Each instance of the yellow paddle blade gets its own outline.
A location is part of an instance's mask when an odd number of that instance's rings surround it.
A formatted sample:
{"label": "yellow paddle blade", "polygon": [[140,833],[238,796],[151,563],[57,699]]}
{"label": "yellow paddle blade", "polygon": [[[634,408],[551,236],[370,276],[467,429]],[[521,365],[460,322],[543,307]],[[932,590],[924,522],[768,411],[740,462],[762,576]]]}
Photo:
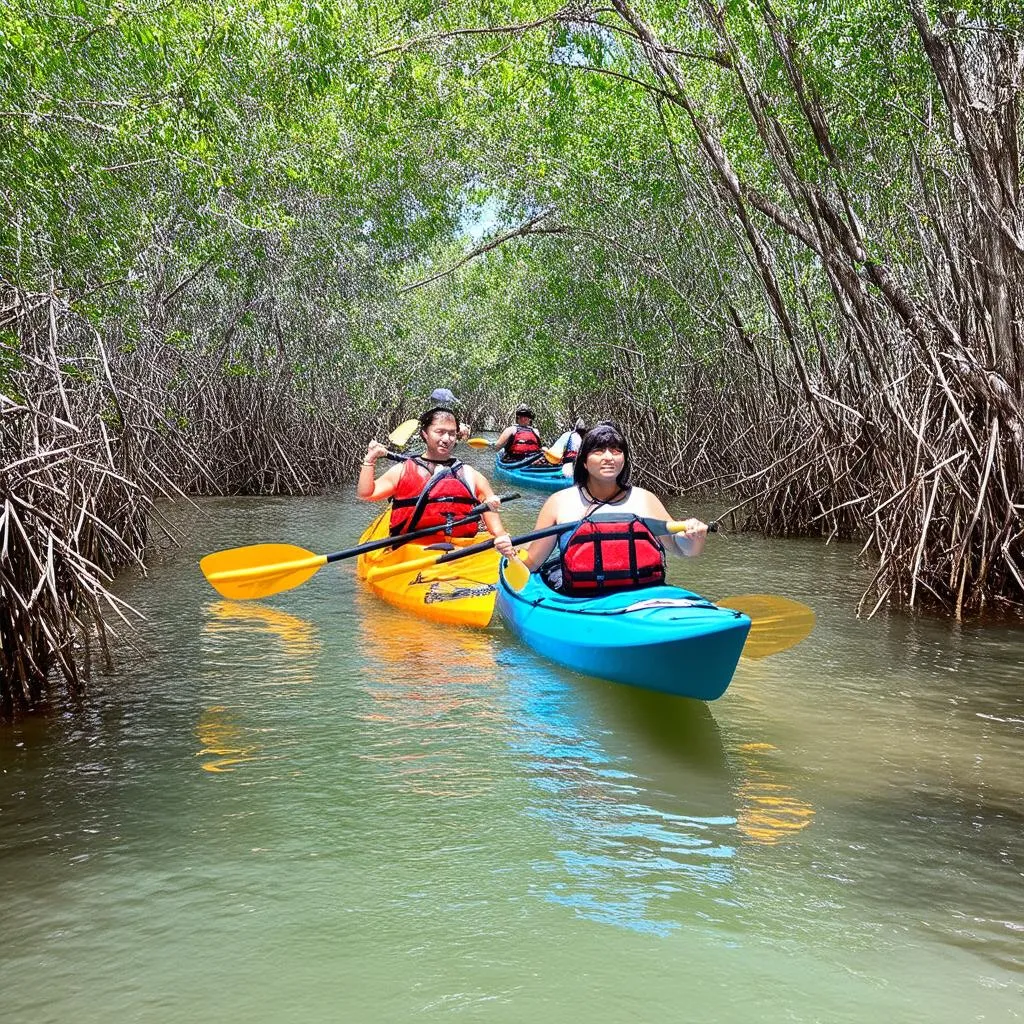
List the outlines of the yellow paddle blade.
{"label": "yellow paddle blade", "polygon": [[523,590],[530,578],[530,571],[521,559],[527,554],[525,548],[517,552],[517,557],[507,561],[504,570],[504,578],[514,591],[519,592]]}
{"label": "yellow paddle blade", "polygon": [[813,630],[815,623],[815,614],[811,608],[797,601],[770,594],[749,594],[726,597],[716,602],[720,606],[742,612],[751,618],[752,626],[742,653],[744,657],[757,659],[789,649],[805,639]]}
{"label": "yellow paddle blade", "polygon": [[419,419],[411,419],[405,421],[389,433],[388,438],[391,444],[399,448],[403,447],[417,431],[419,427]]}
{"label": "yellow paddle blade", "polygon": [[466,444],[475,449],[485,449],[493,446],[492,442],[480,437],[473,437],[466,440]]}
{"label": "yellow paddle blade", "polygon": [[561,455],[557,454],[552,449],[543,449],[543,453],[544,457],[549,464],[556,465],[561,463]]}
{"label": "yellow paddle blade", "polygon": [[209,583],[224,597],[243,600],[263,597],[299,586],[318,571],[327,561],[327,555],[317,555],[298,546],[286,544],[260,544],[225,550],[205,556],[199,564]]}

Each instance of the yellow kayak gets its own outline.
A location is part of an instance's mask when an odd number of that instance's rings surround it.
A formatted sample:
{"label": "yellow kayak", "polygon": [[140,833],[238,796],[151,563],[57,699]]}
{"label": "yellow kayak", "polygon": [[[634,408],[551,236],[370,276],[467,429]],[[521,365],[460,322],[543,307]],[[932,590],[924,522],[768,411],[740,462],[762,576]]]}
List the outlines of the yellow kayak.
{"label": "yellow kayak", "polygon": [[[378,597],[397,607],[438,622],[478,627],[486,626],[491,619],[495,603],[499,556],[493,548],[441,566],[413,569],[402,573],[399,566],[435,553],[418,543],[410,542],[397,547],[378,550],[358,556],[357,573]],[[388,536],[390,511],[386,509],[360,537],[360,544]],[[451,539],[455,547],[467,547],[490,539],[489,533],[481,532],[474,537]]]}

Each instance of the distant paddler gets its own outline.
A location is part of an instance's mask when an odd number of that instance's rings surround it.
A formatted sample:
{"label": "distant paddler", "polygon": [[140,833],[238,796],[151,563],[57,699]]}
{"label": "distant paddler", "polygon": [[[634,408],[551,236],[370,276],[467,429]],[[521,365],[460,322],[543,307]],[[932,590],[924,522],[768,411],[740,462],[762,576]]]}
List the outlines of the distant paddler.
{"label": "distant paddler", "polygon": [[557,454],[561,442],[561,456],[562,472],[564,476],[571,478],[576,459],[582,444],[583,437],[587,431],[586,422],[581,418],[577,418],[572,428],[552,447]]}
{"label": "distant paddler", "polygon": [[425,446],[424,455],[407,458],[375,479],[374,472],[377,459],[387,456],[389,449],[375,440],[370,442],[360,468],[356,492],[359,499],[371,501],[392,499],[390,534],[396,536],[437,525],[437,538],[422,538],[418,543],[426,545],[456,537],[470,537],[476,534],[479,525],[475,521],[454,526],[479,503],[486,503],[490,510],[481,514],[485,526],[495,539],[494,548],[509,558],[515,551],[497,511],[501,503],[487,479],[473,468],[465,465],[453,455],[459,432],[459,423],[453,410],[446,404],[430,406],[420,418],[420,434]]}
{"label": "distant paddler", "polygon": [[499,456],[505,463],[525,466],[531,462],[531,455],[535,457],[532,461],[539,461],[544,457],[540,435],[533,425],[534,415],[533,411],[527,404],[520,404],[515,411],[513,424],[505,428],[494,443],[494,447],[498,450]]}

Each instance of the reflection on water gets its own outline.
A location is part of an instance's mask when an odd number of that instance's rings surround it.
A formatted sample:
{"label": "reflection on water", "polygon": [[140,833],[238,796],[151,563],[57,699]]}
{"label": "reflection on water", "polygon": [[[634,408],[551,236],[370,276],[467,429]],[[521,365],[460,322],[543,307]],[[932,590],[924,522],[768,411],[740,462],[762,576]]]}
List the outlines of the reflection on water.
{"label": "reflection on water", "polygon": [[360,757],[378,768],[381,783],[436,797],[466,799],[489,791],[494,785],[493,769],[479,748],[482,741],[491,746],[498,742],[502,728],[501,684],[493,657],[493,637],[470,629],[440,628],[388,606],[365,591],[357,594],[358,656],[364,667],[361,684],[367,698],[356,715],[364,724]]}
{"label": "reflection on water", "polygon": [[207,604],[204,633],[211,641],[206,648],[211,657],[227,647],[235,657],[246,652],[256,660],[268,660],[269,639],[277,640],[282,667],[286,670],[280,681],[298,684],[312,681],[317,655],[321,648],[315,627],[307,621],[277,608],[254,601],[217,600]]}
{"label": "reflection on water", "polygon": [[730,882],[735,818],[718,732],[706,706],[608,684],[592,684],[556,669],[537,672],[538,660],[525,653],[504,653],[502,664],[515,667],[511,674],[512,744],[533,791],[525,814],[549,827],[556,843],[550,855],[533,860],[534,893],[548,902],[570,908],[578,917],[662,937],[694,921]]}
{"label": "reflection on water", "polygon": [[197,735],[202,748],[197,756],[214,759],[204,761],[201,766],[206,772],[221,772],[234,770],[237,765],[254,760],[259,747],[254,744],[246,745],[241,727],[231,719],[231,709],[218,705],[206,709],[202,714],[196,728]]}
{"label": "reflection on water", "polygon": [[792,836],[808,826],[814,817],[814,809],[796,795],[792,786],[779,780],[771,768],[770,755],[778,750],[770,743],[744,743],[738,747],[743,762],[742,779],[738,791],[740,808],[737,826],[741,835],[748,840],[757,843],[772,845]]}
{"label": "reflection on water", "polygon": [[[316,678],[321,648],[316,628],[308,621],[269,605],[254,601],[216,600],[206,604],[202,633],[203,667],[211,677],[220,678],[227,664],[234,666],[234,672],[250,670],[263,690],[313,684]],[[255,737],[256,727],[242,724],[248,710],[218,703],[203,709],[196,727],[202,770],[213,773],[234,771],[240,765],[265,758]]]}
{"label": "reflection on water", "polygon": [[[87,698],[61,714],[0,728],[0,882],[4,1024],[235,1021],[264,1024],[408,1020],[431,1010],[470,1010],[496,1024],[574,1015],[602,1024],[638,1017],[773,1024],[881,1020],[903,1024],[1019,1019],[1024,995],[1024,799],[1024,693],[1020,685],[1020,633],[1009,629],[968,630],[899,615],[859,622],[853,551],[737,535],[674,567],[681,581],[709,594],[777,591],[814,605],[819,624],[810,638],[789,652],[741,665],[727,695],[711,707],[584,678],[537,659],[499,628],[483,632],[436,627],[371,599],[345,561],[264,604],[216,601],[194,565],[202,553],[268,537],[336,550],[360,533],[367,507],[333,498],[209,502],[215,513],[150,580],[119,580],[120,594],[145,612],[144,656],[94,680]],[[510,506],[509,526],[530,528],[541,496]]]}

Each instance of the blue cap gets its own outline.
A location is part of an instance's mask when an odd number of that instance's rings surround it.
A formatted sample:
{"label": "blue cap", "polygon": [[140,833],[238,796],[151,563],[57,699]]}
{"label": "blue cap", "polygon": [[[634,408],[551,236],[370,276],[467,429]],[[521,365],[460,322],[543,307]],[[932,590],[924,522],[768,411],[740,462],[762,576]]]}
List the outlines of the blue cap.
{"label": "blue cap", "polygon": [[433,402],[452,405],[458,405],[459,401],[454,395],[452,391],[445,388],[438,388],[433,391],[430,396],[430,401]]}

